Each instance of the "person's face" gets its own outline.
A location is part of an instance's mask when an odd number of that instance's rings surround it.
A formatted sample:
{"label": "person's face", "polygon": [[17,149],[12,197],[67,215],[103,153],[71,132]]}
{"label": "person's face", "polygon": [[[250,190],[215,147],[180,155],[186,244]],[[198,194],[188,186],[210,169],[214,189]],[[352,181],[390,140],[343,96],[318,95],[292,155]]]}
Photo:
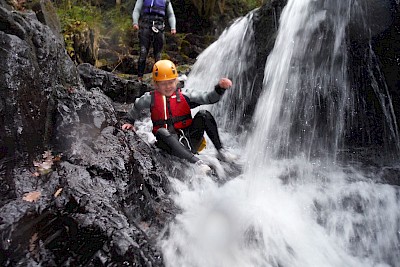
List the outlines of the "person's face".
{"label": "person's face", "polygon": [[168,97],[172,95],[175,92],[177,84],[177,79],[172,79],[174,80],[161,81],[155,82],[155,87],[158,92]]}

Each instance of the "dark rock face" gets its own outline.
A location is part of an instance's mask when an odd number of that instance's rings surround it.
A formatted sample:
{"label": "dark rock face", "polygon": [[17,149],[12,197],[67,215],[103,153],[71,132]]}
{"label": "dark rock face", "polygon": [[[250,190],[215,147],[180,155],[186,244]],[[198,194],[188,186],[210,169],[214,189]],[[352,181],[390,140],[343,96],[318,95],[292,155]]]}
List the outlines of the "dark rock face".
{"label": "dark rock face", "polygon": [[43,148],[47,139],[46,116],[49,103],[48,96],[58,84],[67,87],[82,88],[76,68],[66,55],[62,41],[55,37],[47,26],[32,18],[35,13],[28,13],[20,14],[7,11],[0,6],[0,38],[2,47],[0,54],[3,61],[1,67],[1,78],[0,92],[2,101],[1,108],[1,120],[2,124],[0,132],[1,148],[1,156],[13,156],[16,151],[31,153],[37,149]]}
{"label": "dark rock face", "polygon": [[[351,24],[354,28],[349,30],[349,75],[351,84],[351,88],[358,88],[356,93],[359,102],[358,113],[356,117],[357,123],[347,130],[345,143],[350,147],[354,146],[375,147],[384,151],[393,151],[393,157],[397,162],[399,149],[396,145],[397,141],[391,129],[392,127],[387,123],[388,119],[384,112],[383,105],[387,108],[392,104],[395,119],[392,124],[397,124],[395,131],[398,130],[398,126],[400,121],[400,111],[399,107],[400,97],[398,90],[400,86],[399,80],[400,76],[400,51],[399,47],[400,35],[399,3],[395,1],[388,0],[384,1],[368,1],[368,7],[366,13],[367,29],[371,30],[367,32],[359,30],[359,25],[355,21]],[[377,94],[377,87],[381,92]]]}
{"label": "dark rock face", "polygon": [[39,22],[34,12],[21,13],[9,10],[0,2],[0,88],[1,99],[0,106],[0,266],[31,266],[39,264],[46,266],[99,266],[128,264],[134,266],[163,266],[162,258],[154,243],[158,234],[175,211],[168,196],[168,180],[155,159],[153,150],[133,132],[125,133],[120,130],[116,113],[112,100],[98,88],[107,88],[112,91],[105,92],[118,100],[127,100],[127,91],[121,96],[123,89],[133,93],[136,88],[104,74],[94,74],[91,80],[84,77],[90,70],[79,67],[85,82],[81,80],[78,70],[66,53],[63,43],[49,27]]}
{"label": "dark rock face", "polygon": [[78,65],[78,70],[81,77],[85,84],[86,88],[98,88],[114,101],[122,103],[126,102],[131,103],[145,91],[149,89],[146,85],[135,81],[123,79],[109,72],[98,69],[87,63]]}
{"label": "dark rock face", "polygon": [[[259,88],[254,92],[258,96],[261,92],[262,85],[264,74],[265,64],[269,53],[270,53],[273,48],[275,41],[276,36],[279,25],[279,20],[282,10],[286,4],[286,0],[278,0],[276,1],[272,1],[268,4],[263,6],[255,13],[254,20],[255,44],[256,50],[256,65],[254,71],[256,79],[254,88]],[[254,111],[255,105],[251,103],[249,111],[251,113]]]}

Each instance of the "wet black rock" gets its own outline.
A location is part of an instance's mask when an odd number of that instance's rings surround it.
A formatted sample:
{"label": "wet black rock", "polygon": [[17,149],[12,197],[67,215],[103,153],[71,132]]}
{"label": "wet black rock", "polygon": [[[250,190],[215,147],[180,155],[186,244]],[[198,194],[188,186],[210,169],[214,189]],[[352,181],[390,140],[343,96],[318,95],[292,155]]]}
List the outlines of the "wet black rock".
{"label": "wet black rock", "polygon": [[[88,69],[81,74],[85,79],[84,83],[77,68],[66,53],[63,43],[48,26],[38,20],[34,11],[16,12],[0,1],[0,57],[2,61],[0,68],[0,194],[0,266],[123,266],[163,266],[161,254],[155,243],[159,233],[175,212],[173,204],[168,197],[169,185],[167,178],[155,159],[154,151],[133,132],[123,132],[120,128],[118,114],[110,97],[127,102],[128,92],[123,96],[119,95],[125,90],[136,95],[135,88],[105,73],[95,74],[89,79]],[[55,14],[42,14],[48,18]],[[106,91],[111,88],[116,92]]]}
{"label": "wet black rock", "polygon": [[147,86],[139,82],[132,80],[123,79],[112,73],[102,70],[95,68],[93,65],[86,63],[78,65],[78,69],[79,73],[87,88],[94,88],[96,87],[100,89],[108,96],[114,101],[121,103],[131,103],[138,97],[143,94],[143,92],[147,90]]}

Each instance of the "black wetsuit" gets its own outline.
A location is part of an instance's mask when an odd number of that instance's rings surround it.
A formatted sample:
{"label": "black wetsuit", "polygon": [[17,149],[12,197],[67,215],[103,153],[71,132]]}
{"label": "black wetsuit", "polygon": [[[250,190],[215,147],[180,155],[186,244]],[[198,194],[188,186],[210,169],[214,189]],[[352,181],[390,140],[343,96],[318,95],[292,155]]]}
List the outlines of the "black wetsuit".
{"label": "black wetsuit", "polygon": [[[194,116],[191,126],[184,128],[182,131],[174,129],[171,125],[167,128],[169,129],[163,128],[158,129],[155,135],[157,140],[156,146],[166,151],[171,154],[181,158],[186,159],[191,162],[196,162],[200,159],[194,155],[201,144],[204,133],[205,131],[217,150],[221,149],[222,147],[216,122],[214,118],[210,112],[206,110],[201,110]],[[204,104],[212,104],[218,102],[225,90],[217,85],[213,91],[205,93],[200,93],[187,90],[183,90],[182,92],[191,109]],[[132,124],[140,115],[140,111],[151,106],[151,93],[147,93],[135,101],[133,108],[129,112],[127,118]]]}
{"label": "black wetsuit", "polygon": [[139,42],[140,46],[138,66],[138,77],[143,77],[146,65],[146,60],[152,43],[153,46],[153,51],[155,62],[161,59],[161,54],[163,47],[165,38],[164,35],[164,17],[167,16],[169,24],[172,30],[176,28],[176,21],[173,9],[170,1],[166,1],[166,5],[164,10],[156,9],[150,13],[146,13],[150,10],[143,5],[145,4],[143,0],[137,0],[132,15],[133,23],[139,25]]}

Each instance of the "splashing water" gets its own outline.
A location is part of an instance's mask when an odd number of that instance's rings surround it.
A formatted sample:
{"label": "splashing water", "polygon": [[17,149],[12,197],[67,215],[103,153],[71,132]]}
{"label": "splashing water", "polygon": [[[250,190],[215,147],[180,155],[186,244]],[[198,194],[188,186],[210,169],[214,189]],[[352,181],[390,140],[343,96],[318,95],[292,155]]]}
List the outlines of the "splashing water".
{"label": "splashing water", "polygon": [[[182,211],[169,226],[165,234],[160,240],[166,266],[248,267],[363,266],[400,266],[400,236],[399,187],[381,183],[383,170],[377,167],[361,167],[356,162],[338,163],[336,155],[346,128],[346,118],[353,108],[355,97],[349,87],[347,72],[346,28],[354,7],[360,6],[358,1],[344,0],[337,1],[289,0],[282,14],[275,46],[266,63],[263,89],[253,118],[254,130],[251,134],[244,132],[241,140],[248,139],[245,147],[240,146],[243,142],[234,143],[232,136],[224,132],[223,141],[234,147],[245,163],[244,173],[221,186],[208,177],[192,177],[184,182],[172,179],[176,192],[173,198]],[[208,91],[220,76],[227,75],[249,67],[252,60],[245,57],[252,48],[251,15],[238,21],[222,35],[220,39],[202,54],[189,78],[187,85],[196,87],[205,86]],[[235,86],[220,107],[231,113],[226,116],[225,129],[232,129],[241,119],[241,114],[245,109],[245,104],[227,108],[233,93],[241,94],[244,103],[249,101],[245,92],[253,89],[250,79],[234,80]],[[397,127],[390,118],[390,102],[382,105],[395,137]],[[237,61],[230,67],[224,68],[227,54],[244,56]],[[386,88],[380,89],[375,87],[377,95],[385,93]],[[205,74],[212,76],[204,82]]]}

